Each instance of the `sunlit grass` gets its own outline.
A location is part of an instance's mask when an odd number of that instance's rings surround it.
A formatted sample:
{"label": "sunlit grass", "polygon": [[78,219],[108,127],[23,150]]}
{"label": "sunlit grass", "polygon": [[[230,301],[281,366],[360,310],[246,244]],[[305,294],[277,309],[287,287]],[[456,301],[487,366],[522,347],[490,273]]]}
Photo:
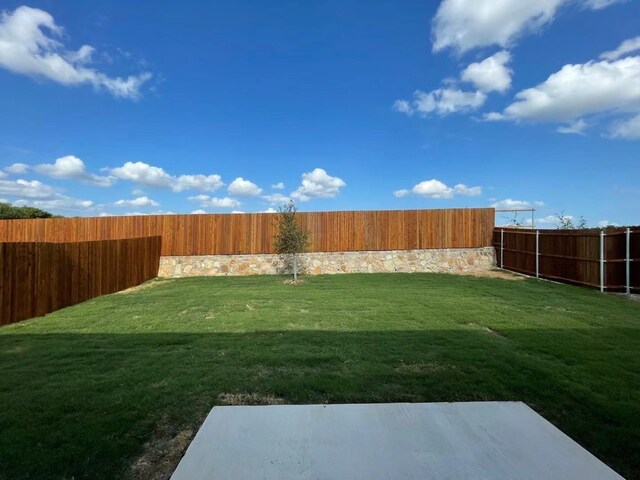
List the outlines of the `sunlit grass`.
{"label": "sunlit grass", "polygon": [[307,277],[302,285],[284,285],[279,277],[207,278],[156,281],[138,291],[101,297],[44,317],[0,328],[0,478],[100,479],[125,477],[144,478],[146,471],[131,469],[132,463],[152,450],[168,459],[167,449],[181,450],[211,407],[221,403],[312,403],[495,400],[523,400],[627,478],[640,478],[640,304],[585,289],[531,280],[520,281],[427,274],[381,274]]}

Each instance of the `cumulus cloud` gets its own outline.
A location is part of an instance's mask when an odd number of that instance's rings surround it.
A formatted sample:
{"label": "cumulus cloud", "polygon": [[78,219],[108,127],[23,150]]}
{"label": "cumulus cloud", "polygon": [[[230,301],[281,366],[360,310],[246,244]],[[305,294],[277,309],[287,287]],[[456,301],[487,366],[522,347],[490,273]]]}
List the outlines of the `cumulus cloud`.
{"label": "cumulus cloud", "polygon": [[121,207],[146,207],[151,206],[156,207],[160,205],[159,203],[153,200],[146,196],[142,196],[134,199],[124,200],[119,200],[115,202],[115,205]]}
{"label": "cumulus cloud", "polygon": [[544,206],[544,202],[540,201],[534,201],[516,200],[509,198],[497,201],[491,204],[492,208],[505,210],[522,209],[527,209],[536,207],[540,207]]}
{"label": "cumulus cloud", "polygon": [[315,168],[312,172],[303,173],[301,185],[295,191],[291,193],[291,197],[302,202],[308,201],[314,198],[333,198],[337,196],[340,190],[347,185],[341,178],[331,176],[323,168]]}
{"label": "cumulus cloud", "polygon": [[568,124],[564,126],[557,127],[557,132],[564,134],[576,134],[583,135],[585,130],[589,127],[588,123],[582,119],[579,119],[575,121]]}
{"label": "cumulus cloud", "polygon": [[215,197],[211,197],[208,195],[203,194],[195,196],[189,197],[189,201],[198,202],[201,208],[236,208],[240,206],[240,202],[234,199],[228,197],[220,198]]}
{"label": "cumulus cloud", "polygon": [[49,211],[80,211],[88,209],[95,205],[94,201],[77,199],[72,197],[58,194],[53,198],[38,200],[27,200],[21,199],[13,202],[13,205],[18,206],[30,206]]}
{"label": "cumulus cloud", "polygon": [[104,187],[110,186],[117,180],[111,176],[101,176],[87,172],[85,166],[84,162],[80,159],[72,155],[57,158],[53,164],[41,164],[34,167],[35,172],[54,178],[61,179],[73,179],[94,185]]}
{"label": "cumulus cloud", "polygon": [[616,139],[635,140],[640,140],[640,114],[636,115],[636,116],[626,119],[614,122],[611,127],[609,132],[609,136]]}
{"label": "cumulus cloud", "polygon": [[507,65],[511,59],[510,53],[506,50],[502,50],[487,58],[480,62],[470,64],[461,74],[461,79],[472,84],[479,90],[483,92],[490,92],[494,91],[503,92],[509,89],[511,85],[511,78],[513,71]]}
{"label": "cumulus cloud", "polygon": [[193,211],[192,210],[191,214],[207,214],[207,212],[205,210],[201,209],[197,209]]}
{"label": "cumulus cloud", "polygon": [[433,51],[451,48],[460,53],[480,47],[495,45],[507,47],[513,44],[518,38],[526,33],[536,32],[553,21],[557,13],[562,6],[573,3],[578,4],[588,9],[600,9],[623,0],[462,0],[442,0],[432,24]]}
{"label": "cumulus cloud", "polygon": [[414,93],[414,100],[410,103],[405,100],[397,100],[394,104],[394,110],[410,116],[416,113],[420,114],[424,116],[434,113],[443,116],[453,113],[474,110],[482,106],[486,100],[486,96],[483,92],[477,91],[465,91],[455,88],[446,87],[437,89],[429,92],[418,90]]}
{"label": "cumulus cloud", "polygon": [[272,187],[270,188],[277,190],[281,190],[285,189],[285,185],[283,182],[279,182],[270,186]]}
{"label": "cumulus cloud", "polygon": [[143,162],[127,162],[120,167],[112,168],[106,170],[112,175],[120,179],[130,181],[144,186],[158,188],[169,188],[174,178],[161,168],[153,166]]}
{"label": "cumulus cloud", "polygon": [[602,59],[611,61],[616,60],[629,54],[640,50],[640,36],[630,39],[626,40],[619,45],[615,50],[605,52],[600,55],[601,60]]}
{"label": "cumulus cloud", "polygon": [[56,190],[52,187],[35,180],[30,181],[22,179],[16,180],[0,180],[0,195],[4,195],[18,197],[23,197],[36,199],[41,198],[41,199],[54,197],[56,194]]}
{"label": "cumulus cloud", "polygon": [[269,204],[276,205],[280,205],[285,204],[291,201],[291,197],[284,195],[280,193],[274,193],[272,194],[263,196],[262,199],[263,198],[269,202]]}
{"label": "cumulus cloud", "polygon": [[412,116],[414,113],[414,109],[409,101],[405,100],[396,100],[394,103],[393,108],[396,112],[403,113],[407,115],[408,116]]}
{"label": "cumulus cloud", "polygon": [[243,179],[242,177],[238,177],[230,184],[228,188],[228,192],[233,195],[244,197],[256,196],[261,194],[262,189],[252,182],[248,180]]}
{"label": "cumulus cloud", "polygon": [[613,112],[631,112],[640,111],[640,56],[623,58],[615,61],[591,61],[584,64],[566,65],[559,71],[551,75],[542,83],[535,87],[523,90],[516,94],[515,99],[501,114],[495,114],[495,117],[488,116],[484,118],[491,119],[560,122],[569,122],[590,114]]}
{"label": "cumulus cloud", "polygon": [[172,187],[174,191],[179,192],[186,190],[211,191],[214,191],[224,186],[220,175],[182,175],[178,177],[173,181],[173,185]]}
{"label": "cumulus cloud", "polygon": [[35,8],[21,6],[10,12],[5,11],[0,14],[0,66],[15,73],[47,79],[66,86],[91,85],[95,88],[106,90],[115,97],[134,99],[139,98],[142,85],[153,77],[150,72],[145,72],[125,78],[119,77],[111,77],[96,69],[86,66],[92,61],[93,47],[85,44],[76,51],[67,50],[61,41],[64,36],[62,27],[56,24],[55,20],[48,12]]}
{"label": "cumulus cloud", "polygon": [[29,165],[22,163],[16,163],[4,168],[5,171],[11,174],[26,174],[29,169]]}
{"label": "cumulus cloud", "polygon": [[452,187],[448,186],[442,181],[435,179],[423,181],[417,184],[411,189],[402,189],[394,191],[394,196],[401,198],[412,194],[424,197],[439,199],[450,199],[457,195],[468,196],[476,196],[481,195],[483,189],[479,186],[469,187],[464,184],[457,184]]}
{"label": "cumulus cloud", "polygon": [[271,207],[269,207],[269,208],[263,211],[259,212],[260,213],[278,213],[276,212],[278,211]]}
{"label": "cumulus cloud", "polygon": [[179,192],[187,190],[208,191],[214,191],[224,186],[220,175],[190,175],[172,176],[160,167],[153,166],[143,162],[127,162],[120,167],[104,169],[112,175],[120,179],[130,181],[146,187],[159,188],[171,188],[174,192]]}
{"label": "cumulus cloud", "polygon": [[437,199],[452,199],[455,195],[472,196],[476,196],[481,194],[482,190],[480,186],[468,187],[463,184],[458,184],[453,187],[448,186],[439,180],[435,179],[431,179],[416,184],[411,190],[412,193],[416,195]]}

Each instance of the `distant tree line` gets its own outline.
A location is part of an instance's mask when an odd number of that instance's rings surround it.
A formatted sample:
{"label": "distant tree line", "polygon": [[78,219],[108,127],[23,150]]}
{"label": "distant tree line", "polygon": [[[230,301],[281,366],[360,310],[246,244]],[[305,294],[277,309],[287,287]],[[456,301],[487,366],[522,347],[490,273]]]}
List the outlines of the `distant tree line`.
{"label": "distant tree line", "polygon": [[43,210],[34,207],[24,206],[19,207],[13,206],[7,203],[0,203],[0,219],[25,219],[48,218],[56,217],[55,215]]}

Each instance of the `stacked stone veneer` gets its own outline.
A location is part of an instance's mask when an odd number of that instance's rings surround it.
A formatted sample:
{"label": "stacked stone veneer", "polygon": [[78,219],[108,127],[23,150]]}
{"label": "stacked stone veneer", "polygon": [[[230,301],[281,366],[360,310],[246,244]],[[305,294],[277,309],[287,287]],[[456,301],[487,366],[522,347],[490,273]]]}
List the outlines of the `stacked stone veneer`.
{"label": "stacked stone veneer", "polygon": [[[465,273],[486,270],[495,267],[495,251],[493,247],[483,248],[410,250],[310,253],[302,254],[300,263],[304,266],[303,273],[310,274],[405,272]],[[159,277],[267,275],[287,273],[279,256],[272,254],[253,254],[247,255],[161,256]]]}

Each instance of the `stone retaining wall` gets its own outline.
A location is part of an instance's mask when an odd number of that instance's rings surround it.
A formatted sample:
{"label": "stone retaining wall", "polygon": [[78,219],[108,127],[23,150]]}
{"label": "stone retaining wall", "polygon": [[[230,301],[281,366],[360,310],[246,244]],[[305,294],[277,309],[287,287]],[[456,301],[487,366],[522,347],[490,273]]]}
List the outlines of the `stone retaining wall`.
{"label": "stone retaining wall", "polygon": [[[325,253],[309,253],[301,255],[301,263],[304,273],[312,274],[404,272],[421,272],[464,273],[487,270],[496,266],[495,250],[492,246],[482,248],[412,250],[392,251],[373,251]],[[249,255],[161,256],[159,277],[266,275],[289,273],[284,267],[282,259],[276,254],[257,254]]]}

